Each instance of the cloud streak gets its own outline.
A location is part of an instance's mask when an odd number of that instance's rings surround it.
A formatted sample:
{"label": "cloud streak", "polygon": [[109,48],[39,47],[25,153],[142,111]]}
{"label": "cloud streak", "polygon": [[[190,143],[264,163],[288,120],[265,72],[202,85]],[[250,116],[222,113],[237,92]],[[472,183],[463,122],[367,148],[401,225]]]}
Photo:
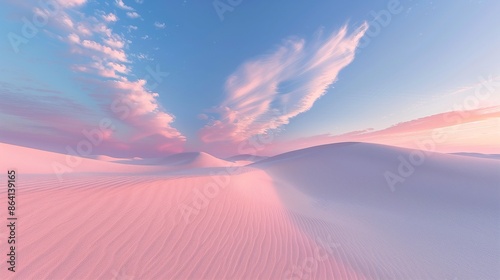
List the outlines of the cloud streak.
{"label": "cloud streak", "polygon": [[88,0],[57,0],[57,3],[61,6],[65,8],[77,7],[80,6],[84,5],[87,1]]}
{"label": "cloud streak", "polygon": [[[398,146],[409,148],[419,148],[417,143],[422,141],[435,142],[436,150],[445,152],[474,150],[489,153],[500,153],[497,143],[500,139],[499,125],[500,121],[500,106],[490,106],[466,111],[452,111],[431,115],[416,119],[398,123],[385,129],[378,130],[368,129],[337,135],[326,134],[292,140],[273,143],[265,147],[264,154],[275,154],[308,147],[332,143],[349,142],[366,142]],[[441,141],[433,141],[436,136]],[[470,149],[473,145],[474,149]]]}
{"label": "cloud streak", "polygon": [[340,71],[353,61],[358,43],[369,26],[365,23],[349,34],[348,27],[344,26],[339,30],[329,35],[326,39],[322,39],[320,34],[314,41],[307,43],[301,38],[288,38],[272,53],[258,57],[243,64],[228,78],[225,85],[226,97],[221,105],[211,110],[220,116],[216,119],[212,119],[200,132],[201,140],[208,143],[223,141],[241,141],[277,128],[289,123],[290,119],[311,109],[313,105],[327,90],[329,86],[335,82]]}

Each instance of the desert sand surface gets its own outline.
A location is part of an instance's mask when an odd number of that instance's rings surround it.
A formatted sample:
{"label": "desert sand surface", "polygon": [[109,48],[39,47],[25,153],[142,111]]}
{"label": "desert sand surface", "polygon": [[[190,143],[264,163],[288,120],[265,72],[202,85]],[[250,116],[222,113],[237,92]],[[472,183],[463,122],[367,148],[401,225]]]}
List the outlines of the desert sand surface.
{"label": "desert sand surface", "polygon": [[[341,143],[314,147],[283,154],[243,166],[202,153],[188,153],[162,159],[138,159],[126,164],[102,160],[82,159],[62,176],[56,176],[52,167],[53,162],[66,163],[66,155],[47,152],[0,143],[0,152],[9,159],[10,167],[1,162],[2,171],[17,167],[18,236],[16,274],[8,272],[2,259],[0,279],[448,279],[500,279],[500,160],[435,153],[424,153],[421,161],[416,160],[417,151],[387,146],[362,143]],[[399,175],[398,168],[405,160],[411,164],[411,160],[420,164],[412,164],[413,170]],[[384,175],[389,171],[405,180],[391,186]],[[8,245],[2,241],[0,248],[3,257]],[[0,188],[0,197],[6,197],[6,188]],[[5,221],[7,213],[1,210],[0,219]],[[1,237],[7,234],[6,226],[1,228]],[[2,199],[1,209],[6,209],[6,199]]]}

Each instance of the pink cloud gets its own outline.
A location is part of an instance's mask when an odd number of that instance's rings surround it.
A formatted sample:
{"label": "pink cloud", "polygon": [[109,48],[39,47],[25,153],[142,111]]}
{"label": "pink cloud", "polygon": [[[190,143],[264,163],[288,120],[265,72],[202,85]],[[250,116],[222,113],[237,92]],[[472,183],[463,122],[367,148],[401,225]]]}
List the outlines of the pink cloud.
{"label": "pink cloud", "polygon": [[115,14],[111,13],[107,14],[102,15],[103,19],[107,22],[115,22],[119,19],[118,18]]}
{"label": "pink cloud", "polygon": [[[148,91],[144,80],[130,80],[132,68],[126,51],[128,42],[123,35],[117,35],[109,25],[117,19],[115,14],[106,14],[101,11],[94,11],[95,15],[88,15],[76,9],[87,1],[81,0],[61,1],[61,8],[54,22],[54,27],[60,30],[56,39],[68,44],[71,54],[69,66],[72,70],[89,74],[76,79],[83,88],[74,90],[87,95],[83,99],[87,100],[85,107],[77,104],[79,102],[48,96],[49,92],[42,96],[21,95],[19,88],[11,94],[19,99],[5,98],[1,105],[3,114],[15,117],[13,118],[25,127],[30,124],[36,130],[19,133],[14,126],[5,133],[13,137],[25,137],[29,135],[34,140],[32,145],[38,145],[36,139],[44,140],[46,146],[58,147],[60,152],[67,145],[72,145],[83,139],[82,129],[95,129],[103,119],[111,120],[116,130],[104,132],[103,142],[92,151],[97,153],[127,156],[157,156],[183,151],[185,138],[177,129],[173,128],[174,116],[165,111],[157,101],[158,93]],[[122,1],[117,1],[117,5],[124,9],[128,8]],[[49,13],[45,10],[36,8],[38,13]],[[39,130],[43,130],[43,137],[38,137]],[[72,58],[79,63],[71,63]]]}
{"label": "pink cloud", "polygon": [[124,51],[119,49],[114,49],[110,47],[102,45],[97,42],[90,40],[83,40],[80,45],[86,48],[100,52],[106,55],[111,59],[125,62],[128,60]]}
{"label": "pink cloud", "polygon": [[82,72],[92,74],[96,74],[96,73],[100,76],[104,78],[112,78],[117,79],[122,78],[121,74],[127,74],[130,72],[130,68],[126,65],[118,63],[110,62],[105,63],[101,61],[96,61],[87,65],[73,65],[72,69],[78,72]]}
{"label": "pink cloud", "polygon": [[141,16],[136,12],[127,12],[126,14],[129,18],[136,19],[134,18],[138,18]]}
{"label": "pink cloud", "polygon": [[[500,153],[500,148],[498,144],[500,140],[500,106],[493,106],[466,111],[452,111],[428,116],[417,119],[399,123],[390,127],[379,130],[370,129],[352,132],[340,135],[325,134],[288,141],[277,141],[264,146],[260,153],[265,154],[275,154],[298,149],[325,144],[343,142],[367,142],[399,146],[409,148],[419,148],[418,143],[424,141],[433,141],[437,151],[448,152],[460,152],[467,151],[493,153]],[[438,141],[432,139],[437,135],[442,138]]]}
{"label": "pink cloud", "polygon": [[500,106],[495,106],[493,107],[488,107],[465,111],[454,111],[437,114],[397,124],[388,128],[372,133],[372,135],[389,134],[400,134],[419,131],[426,131],[434,129],[442,128],[480,121],[493,118],[500,118]]}
{"label": "pink cloud", "polygon": [[156,151],[156,157],[161,153],[177,151],[182,151],[186,138],[176,129],[171,126],[175,119],[174,116],[164,111],[159,104],[157,100],[158,94],[145,90],[146,80],[129,81],[125,77],[117,80],[111,81],[99,82],[97,85],[102,92],[111,92],[113,99],[111,103],[108,102],[109,94],[97,93],[93,95],[98,100],[102,100],[103,108],[119,122],[127,127],[127,133],[118,137],[123,146],[134,147],[141,149],[142,156],[153,156],[153,154],[145,154],[145,146],[152,151]]}
{"label": "pink cloud", "polygon": [[[80,131],[79,129],[90,123],[90,121],[94,116],[93,112],[84,106],[65,96],[59,93],[41,88],[42,89],[31,89],[28,94],[18,90],[13,92],[5,89],[0,91],[0,97],[3,101],[0,105],[0,111],[3,119],[11,120],[3,126],[1,139],[5,142],[29,142],[33,145],[37,143],[50,146],[54,146],[62,139],[68,140],[75,137]],[[42,137],[48,141],[38,143],[36,140]],[[88,120],[80,120],[81,115],[88,116]],[[36,94],[31,91],[36,90]]]}
{"label": "pink cloud", "polygon": [[75,25],[71,18],[67,15],[66,14],[62,14],[59,18],[58,20],[61,25],[67,28],[72,29],[73,29]]}
{"label": "pink cloud", "polygon": [[107,65],[108,66],[116,72],[120,72],[121,73],[126,74],[131,70],[126,65],[112,62],[108,62]]}
{"label": "pink cloud", "polygon": [[[52,150],[65,153],[66,146],[74,147],[81,141],[87,139],[83,132],[99,129],[100,122],[106,119],[115,129],[102,131],[103,138],[101,143],[93,148],[93,153],[125,157],[155,157],[183,151],[186,138],[179,131],[172,127],[175,117],[165,112],[157,102],[158,94],[150,92],[144,89],[146,81],[140,80],[132,82],[122,78],[118,80],[99,81],[95,80],[88,80],[87,84],[93,84],[93,92],[91,96],[100,106],[101,110],[84,106],[64,95],[54,95],[49,90],[39,89],[40,95],[14,93],[4,90],[0,92],[0,97],[3,101],[0,105],[0,114],[4,115],[3,119],[13,116],[15,121],[4,127],[4,133],[0,138],[2,142],[22,144],[32,147]],[[18,127],[23,127],[22,132]]]}
{"label": "pink cloud", "polygon": [[108,27],[105,23],[100,22],[96,22],[98,23],[93,24],[93,28],[94,32],[95,32],[99,33],[108,37],[110,37],[113,35],[112,30],[112,29]]}
{"label": "pink cloud", "polygon": [[80,37],[76,34],[72,33],[68,35],[68,41],[71,43],[76,44],[80,44]]}
{"label": "pink cloud", "polygon": [[115,2],[116,6],[124,10],[131,10],[129,11],[135,10],[131,7],[126,5],[123,1],[124,0],[115,0]]}
{"label": "pink cloud", "polygon": [[104,39],[104,42],[109,46],[116,49],[122,49],[125,45],[125,40],[118,36],[111,36],[108,38]]}
{"label": "pink cloud", "polygon": [[325,94],[329,86],[335,82],[340,71],[354,60],[356,47],[367,28],[366,22],[349,35],[346,25],[323,40],[317,40],[306,44],[305,40],[296,38],[287,39],[277,50],[272,53],[247,62],[242,65],[227,79],[225,87],[226,98],[222,104],[213,110],[221,116],[217,119],[212,121],[200,131],[200,136],[203,142],[232,141],[241,141],[256,135],[265,133],[289,123],[290,119],[311,109],[315,101]]}
{"label": "pink cloud", "polygon": [[58,4],[65,8],[68,8],[80,6],[84,5],[87,1],[88,0],[56,0]]}
{"label": "pink cloud", "polygon": [[77,27],[77,31],[83,36],[87,36],[87,37],[92,35],[93,34],[91,30],[84,24],[79,23]]}

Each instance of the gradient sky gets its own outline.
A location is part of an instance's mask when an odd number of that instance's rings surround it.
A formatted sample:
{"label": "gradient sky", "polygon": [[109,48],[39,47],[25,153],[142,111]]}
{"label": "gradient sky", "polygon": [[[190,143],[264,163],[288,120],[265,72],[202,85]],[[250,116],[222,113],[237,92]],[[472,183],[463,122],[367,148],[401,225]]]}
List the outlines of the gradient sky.
{"label": "gradient sky", "polygon": [[[241,146],[262,134],[271,140],[248,152],[272,154],[309,146],[341,141],[362,141],[417,148],[420,143],[433,141],[438,151],[500,153],[500,32],[500,2],[463,0],[451,1],[346,1],[251,1],[247,0],[183,1],[119,0],[115,1],[69,0],[13,1],[7,0],[0,3],[0,74],[0,94],[1,142],[66,153],[98,130],[91,153],[122,157],[155,157],[183,151],[204,151],[221,156],[242,153]],[[437,140],[432,137],[438,132],[445,135]]]}

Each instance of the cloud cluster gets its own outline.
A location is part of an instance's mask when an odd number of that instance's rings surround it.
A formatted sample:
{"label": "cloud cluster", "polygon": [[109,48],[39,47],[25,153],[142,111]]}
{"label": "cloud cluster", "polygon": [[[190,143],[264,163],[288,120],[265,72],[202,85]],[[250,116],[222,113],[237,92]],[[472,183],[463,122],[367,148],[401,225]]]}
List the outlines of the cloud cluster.
{"label": "cloud cluster", "polygon": [[[39,110],[32,110],[31,113],[25,112],[23,116],[42,125],[43,119],[52,120],[61,115],[50,112],[62,112],[51,107],[61,104],[74,104],[66,98],[92,99],[91,103],[98,106],[86,105],[86,114],[67,114],[63,121],[53,121],[52,125],[55,129],[76,141],[81,137],[81,130],[89,126],[89,122],[101,118],[108,118],[112,120],[113,126],[121,129],[109,133],[101,147],[108,149],[103,153],[125,156],[155,156],[182,151],[186,139],[179,131],[172,127],[174,116],[165,111],[157,102],[158,94],[147,89],[145,80],[133,78],[131,61],[127,52],[129,42],[125,37],[113,31],[113,25],[118,19],[115,13],[94,10],[94,14],[86,14],[81,8],[86,4],[87,0],[56,0],[59,5],[57,16],[51,19],[56,31],[57,36],[63,43],[68,45],[71,54],[69,58],[71,70],[86,73],[85,77],[79,75],[79,79],[86,88],[86,98],[79,97],[75,94],[68,94],[63,103],[52,96],[45,95],[35,100],[54,100],[54,102],[40,102],[35,106]],[[127,5],[121,0],[116,0],[116,6],[126,11],[129,17],[139,17],[133,8]],[[42,7],[34,7],[33,12],[49,16],[50,12]],[[23,108],[10,107],[13,109],[4,111],[12,115],[19,115]],[[29,105],[29,95],[19,95]],[[19,100],[11,100],[12,102],[23,103]]]}

